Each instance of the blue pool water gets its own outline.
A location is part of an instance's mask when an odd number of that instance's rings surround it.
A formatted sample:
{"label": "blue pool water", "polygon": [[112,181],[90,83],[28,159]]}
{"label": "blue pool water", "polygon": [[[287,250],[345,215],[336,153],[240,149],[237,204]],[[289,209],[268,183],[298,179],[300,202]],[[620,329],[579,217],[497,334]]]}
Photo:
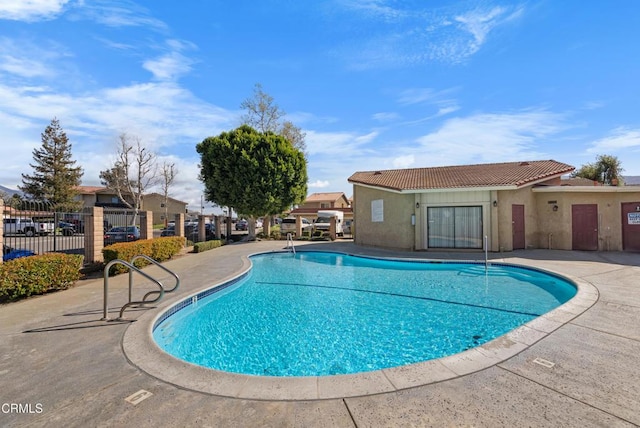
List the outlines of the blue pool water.
{"label": "blue pool water", "polygon": [[315,376],[356,373],[409,364],[458,353],[496,338],[568,301],[576,294],[576,288],[564,279],[532,269],[492,264],[486,271],[484,264],[393,261],[322,252],[298,252],[295,256],[289,253],[271,253],[251,257],[253,267],[247,275],[232,285],[203,298],[187,300],[181,309],[157,323],[153,331],[154,339],[164,351],[188,362],[218,370],[255,375],[282,376]]}

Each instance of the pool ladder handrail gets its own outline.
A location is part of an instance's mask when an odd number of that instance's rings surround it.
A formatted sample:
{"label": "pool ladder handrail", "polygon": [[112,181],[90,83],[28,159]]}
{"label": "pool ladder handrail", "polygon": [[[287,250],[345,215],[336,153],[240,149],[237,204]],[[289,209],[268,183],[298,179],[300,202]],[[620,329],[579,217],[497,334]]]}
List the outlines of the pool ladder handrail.
{"label": "pool ladder handrail", "polygon": [[[109,321],[108,312],[108,296],[109,270],[112,265],[120,264],[129,268],[129,300],[120,310],[119,316],[116,320],[123,321],[123,314],[126,308],[135,305],[143,305],[147,303],[155,303],[161,300],[165,292],[172,292],[178,289],[180,283],[180,279],[176,274],[160,264],[155,260],[145,255],[137,255],[132,258],[131,263],[121,259],[114,259],[106,265],[104,269],[104,297],[103,318],[100,320]],[[176,285],[169,290],[165,290],[164,285],[158,280],[140,269],[133,264],[136,260],[141,258],[147,260],[171,274],[176,280]],[[146,293],[141,301],[132,301],[133,275],[134,270],[158,285],[159,290],[153,290]],[[159,294],[154,300],[147,300],[147,297],[154,294]]]}
{"label": "pool ladder handrail", "polygon": [[286,249],[290,252],[292,252],[295,256],[296,252],[292,235],[289,231],[289,233],[287,233],[287,244]]}

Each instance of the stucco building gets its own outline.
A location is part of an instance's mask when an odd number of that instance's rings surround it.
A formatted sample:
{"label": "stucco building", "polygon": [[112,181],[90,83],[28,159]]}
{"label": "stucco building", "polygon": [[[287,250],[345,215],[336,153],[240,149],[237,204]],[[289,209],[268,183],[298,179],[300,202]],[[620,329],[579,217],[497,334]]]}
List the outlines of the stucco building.
{"label": "stucco building", "polygon": [[552,160],[545,160],[443,167],[355,172],[348,180],[354,187],[353,203],[355,226],[355,240],[356,244],[411,250],[469,250],[510,251],[514,249],[539,248],[615,251],[640,251],[640,189],[635,186],[598,186],[588,182],[563,183],[562,176],[574,170],[573,166]]}

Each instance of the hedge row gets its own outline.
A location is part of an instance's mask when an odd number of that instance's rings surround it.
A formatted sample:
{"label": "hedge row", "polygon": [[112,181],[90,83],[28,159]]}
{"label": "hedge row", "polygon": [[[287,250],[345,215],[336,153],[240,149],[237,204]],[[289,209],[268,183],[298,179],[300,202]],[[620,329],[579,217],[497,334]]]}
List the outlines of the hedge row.
{"label": "hedge row", "polygon": [[195,243],[193,251],[194,253],[198,253],[217,248],[223,245],[223,241],[219,240],[210,240],[208,241]]}
{"label": "hedge row", "polygon": [[[167,260],[180,253],[186,242],[186,237],[171,236],[145,240],[141,240],[130,242],[117,243],[104,247],[102,251],[105,265],[113,260],[117,259],[129,261],[135,256],[142,254],[147,256],[159,262]],[[128,272],[128,268],[120,264],[116,264],[109,269],[109,275]],[[139,259],[134,262],[135,267],[142,267],[150,263],[143,259]]]}
{"label": "hedge row", "polygon": [[58,253],[49,253],[45,254],[19,258],[0,264],[0,302],[11,301],[37,294],[41,294],[55,290],[67,289],[81,277],[80,270],[83,265],[83,256]]}

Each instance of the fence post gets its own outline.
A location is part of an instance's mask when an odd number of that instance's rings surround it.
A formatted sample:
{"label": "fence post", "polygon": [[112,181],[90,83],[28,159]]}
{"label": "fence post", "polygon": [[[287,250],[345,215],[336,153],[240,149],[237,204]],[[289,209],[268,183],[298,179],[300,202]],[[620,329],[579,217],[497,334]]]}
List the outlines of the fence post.
{"label": "fence post", "polygon": [[205,217],[204,215],[198,215],[198,227],[197,232],[198,230],[197,238],[199,242],[203,242],[206,241]]}
{"label": "fence post", "polygon": [[[0,228],[0,244],[3,244],[4,226],[4,220],[3,223],[1,230]],[[0,212],[2,213],[3,221],[4,219],[4,203],[2,199],[0,199]],[[3,261],[2,258],[0,258],[0,265]],[[3,254],[4,256],[4,252],[3,250]]]}
{"label": "fence post", "polygon": [[103,262],[104,258],[102,252],[104,245],[104,213],[102,207],[86,207],[84,210],[84,217],[85,257],[85,263]]}
{"label": "fence post", "polygon": [[184,227],[184,213],[180,213],[175,215],[175,236],[181,236],[181,237],[185,236]]}
{"label": "fence post", "polygon": [[139,213],[140,217],[140,239],[153,239],[153,211],[142,211]]}

